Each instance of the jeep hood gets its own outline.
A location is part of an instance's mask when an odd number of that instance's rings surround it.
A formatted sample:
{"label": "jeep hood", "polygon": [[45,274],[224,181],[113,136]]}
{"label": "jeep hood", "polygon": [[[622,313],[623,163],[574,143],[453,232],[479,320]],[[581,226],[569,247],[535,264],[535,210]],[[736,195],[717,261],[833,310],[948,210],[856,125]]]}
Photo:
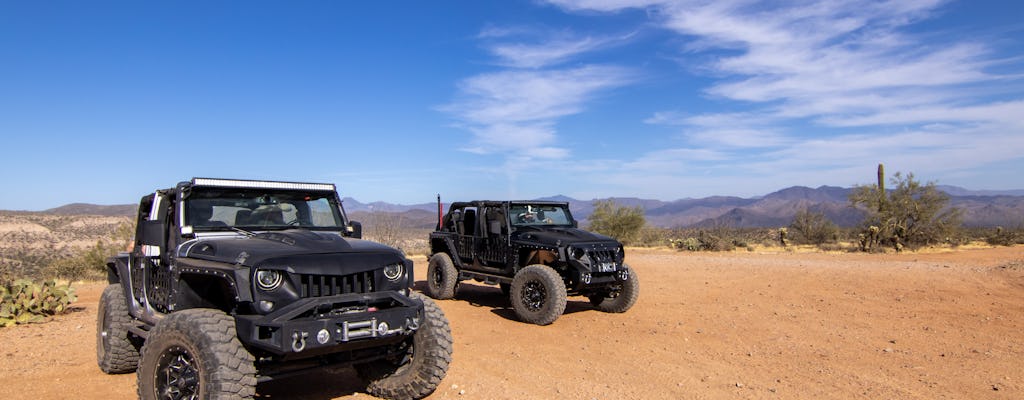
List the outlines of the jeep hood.
{"label": "jeep hood", "polygon": [[540,228],[526,227],[522,228],[512,234],[513,240],[533,242],[541,243],[555,246],[579,243],[608,242],[619,243],[613,238],[576,228],[564,227]]}
{"label": "jeep hood", "polygon": [[252,267],[268,263],[293,263],[300,260],[305,260],[301,264],[319,261],[336,265],[339,260],[359,260],[371,264],[375,268],[388,263],[401,262],[405,257],[393,248],[374,242],[343,237],[336,232],[314,231],[296,229],[292,230],[258,233],[252,236],[230,236],[202,237],[183,243],[178,250],[178,257],[197,259]]}

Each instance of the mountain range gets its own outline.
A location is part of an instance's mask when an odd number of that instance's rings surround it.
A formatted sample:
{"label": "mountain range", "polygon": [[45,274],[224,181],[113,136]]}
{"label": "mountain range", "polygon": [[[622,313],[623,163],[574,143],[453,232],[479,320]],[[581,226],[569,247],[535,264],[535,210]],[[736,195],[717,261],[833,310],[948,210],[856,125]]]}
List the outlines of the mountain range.
{"label": "mountain range", "polygon": [[[665,228],[723,226],[740,228],[751,227],[776,227],[788,225],[799,210],[806,209],[823,214],[840,227],[855,227],[864,217],[863,211],[850,206],[848,198],[853,189],[831,186],[822,186],[815,188],[793,186],[760,197],[746,198],[726,196],[716,196],[665,201],[630,197],[610,197],[616,204],[632,207],[639,206],[644,209],[647,222],[652,225]],[[950,206],[960,208],[963,212],[964,226],[975,227],[1005,226],[1010,227],[1024,226],[1024,190],[996,191],[973,191],[953,186],[936,186],[950,196]],[[424,203],[412,205],[396,205],[382,202],[361,203],[351,198],[344,198],[345,209],[354,214],[381,211],[407,213],[417,210],[419,219],[426,217],[423,211],[436,215],[437,203]],[[541,200],[569,202],[571,211],[576,219],[585,221],[594,210],[593,201],[606,199],[582,200],[562,195],[535,199]]]}
{"label": "mountain range", "polygon": [[[799,210],[806,209],[823,214],[839,226],[848,227],[857,225],[863,219],[863,212],[850,206],[848,196],[853,189],[830,186],[813,187],[793,186],[759,197],[746,198],[726,196],[716,196],[665,201],[627,197],[610,197],[618,205],[643,207],[648,224],[667,228],[712,226],[747,227],[775,227],[788,225]],[[1024,190],[998,191],[974,191],[952,186],[937,186],[950,196],[950,206],[960,208],[963,212],[964,226],[985,227],[998,226],[1015,227],[1024,226]],[[437,203],[433,202],[405,205],[380,202],[363,203],[347,196],[343,201],[346,210],[352,218],[365,220],[375,212],[400,213],[405,222],[416,227],[430,227],[436,222]],[[74,203],[43,211],[43,213],[67,215],[134,215],[135,205],[116,205],[108,206]],[[536,199],[569,202],[573,215],[584,222],[593,211],[594,200],[584,200],[558,195]]]}

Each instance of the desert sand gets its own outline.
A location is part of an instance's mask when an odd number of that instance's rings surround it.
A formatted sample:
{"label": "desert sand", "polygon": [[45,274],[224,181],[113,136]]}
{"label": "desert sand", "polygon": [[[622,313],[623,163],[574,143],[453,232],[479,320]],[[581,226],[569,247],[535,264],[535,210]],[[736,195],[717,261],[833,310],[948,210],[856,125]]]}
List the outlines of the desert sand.
{"label": "desert sand", "polygon": [[[690,253],[652,249],[628,249],[627,261],[639,275],[642,295],[634,308],[625,314],[607,314],[594,310],[584,298],[570,298],[566,313],[549,327],[519,323],[497,287],[464,282],[456,299],[438,302],[450,321],[455,345],[451,370],[431,399],[715,399],[722,398],[835,399],[866,398],[937,399],[1024,399],[1024,247],[1016,247],[892,254],[756,252]],[[95,364],[95,312],[104,283],[80,283],[76,310],[45,323],[0,329],[0,399],[135,399],[135,375],[104,375]],[[277,399],[332,399],[367,398],[351,370],[345,368],[259,384],[259,397]],[[422,289],[426,260],[420,256],[416,261],[417,288]]]}

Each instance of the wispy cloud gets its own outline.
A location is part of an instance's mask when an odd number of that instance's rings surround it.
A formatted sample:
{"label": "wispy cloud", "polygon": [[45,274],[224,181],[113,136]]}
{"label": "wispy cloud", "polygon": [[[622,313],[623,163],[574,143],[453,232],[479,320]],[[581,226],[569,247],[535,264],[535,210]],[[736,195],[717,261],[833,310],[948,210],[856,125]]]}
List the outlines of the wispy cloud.
{"label": "wispy cloud", "polygon": [[603,90],[621,86],[635,79],[629,70],[612,66],[585,66],[580,68],[549,70],[510,70],[478,75],[466,79],[458,84],[459,96],[455,101],[440,108],[459,120],[459,125],[474,134],[473,144],[464,150],[482,154],[513,154],[544,158],[559,158],[568,155],[568,150],[557,145],[555,124],[559,118],[582,112],[587,102]]}
{"label": "wispy cloud", "polygon": [[581,38],[559,38],[543,43],[530,44],[524,43],[500,43],[489,46],[488,50],[499,58],[501,65],[509,67],[522,68],[538,68],[560,63],[576,55],[600,48],[609,43],[610,39],[601,39],[589,37]]}
{"label": "wispy cloud", "polygon": [[623,86],[635,80],[634,72],[626,68],[610,65],[585,64],[581,66],[565,67],[560,65],[587,53],[610,47],[629,39],[630,35],[606,36],[581,35],[571,31],[536,28],[490,26],[483,29],[477,37],[486,51],[495,57],[494,62],[501,69],[465,78],[457,84],[458,93],[453,101],[438,108],[454,117],[457,126],[470,132],[474,138],[462,150],[478,154],[498,154],[503,156],[505,161],[503,169],[515,169],[519,165],[535,160],[555,160],[569,157],[570,150],[559,143],[556,126],[559,119],[583,112],[590,101],[605,90]]}
{"label": "wispy cloud", "polygon": [[[1024,150],[1019,114],[1024,116],[1024,98],[990,97],[1007,80],[1020,81],[1020,75],[1000,75],[991,72],[1000,64],[988,42],[961,38],[927,36],[905,29],[940,12],[943,0],[874,1],[846,0],[763,2],[743,0],[644,1],[640,0],[549,0],[566,11],[614,13],[629,9],[645,9],[651,20],[684,41],[679,55],[701,63],[698,70],[710,79],[703,93],[723,105],[722,110],[698,114],[675,111],[656,111],[644,122],[677,127],[685,148],[647,152],[639,159],[657,159],[651,167],[684,166],[682,157],[694,157],[700,149],[719,156],[720,165],[750,177],[769,174],[779,179],[802,178],[814,181],[840,178],[878,161],[896,159],[904,169],[934,172],[976,167],[995,162],[1020,158]],[[639,161],[624,163],[637,168],[648,165]],[[683,169],[680,176],[698,172]]]}

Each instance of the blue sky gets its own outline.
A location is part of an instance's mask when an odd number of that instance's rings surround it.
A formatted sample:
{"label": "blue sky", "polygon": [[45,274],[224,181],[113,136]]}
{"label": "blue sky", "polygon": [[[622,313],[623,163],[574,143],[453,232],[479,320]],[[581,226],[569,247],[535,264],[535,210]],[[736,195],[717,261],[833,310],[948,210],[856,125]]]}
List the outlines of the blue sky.
{"label": "blue sky", "polygon": [[1024,189],[1024,1],[742,1],[553,0],[546,1],[364,2],[306,1],[137,2],[9,1],[0,3],[0,134],[2,138],[0,209],[40,210],[72,202],[133,204],[142,194],[196,176],[334,182],[343,194],[365,202],[422,203],[441,193],[445,200],[528,198],[562,194],[584,199],[625,195],[666,200],[714,195],[759,196],[788,186],[851,185],[873,182],[876,164],[884,161],[888,171],[913,172],[919,179],[975,189]]}

